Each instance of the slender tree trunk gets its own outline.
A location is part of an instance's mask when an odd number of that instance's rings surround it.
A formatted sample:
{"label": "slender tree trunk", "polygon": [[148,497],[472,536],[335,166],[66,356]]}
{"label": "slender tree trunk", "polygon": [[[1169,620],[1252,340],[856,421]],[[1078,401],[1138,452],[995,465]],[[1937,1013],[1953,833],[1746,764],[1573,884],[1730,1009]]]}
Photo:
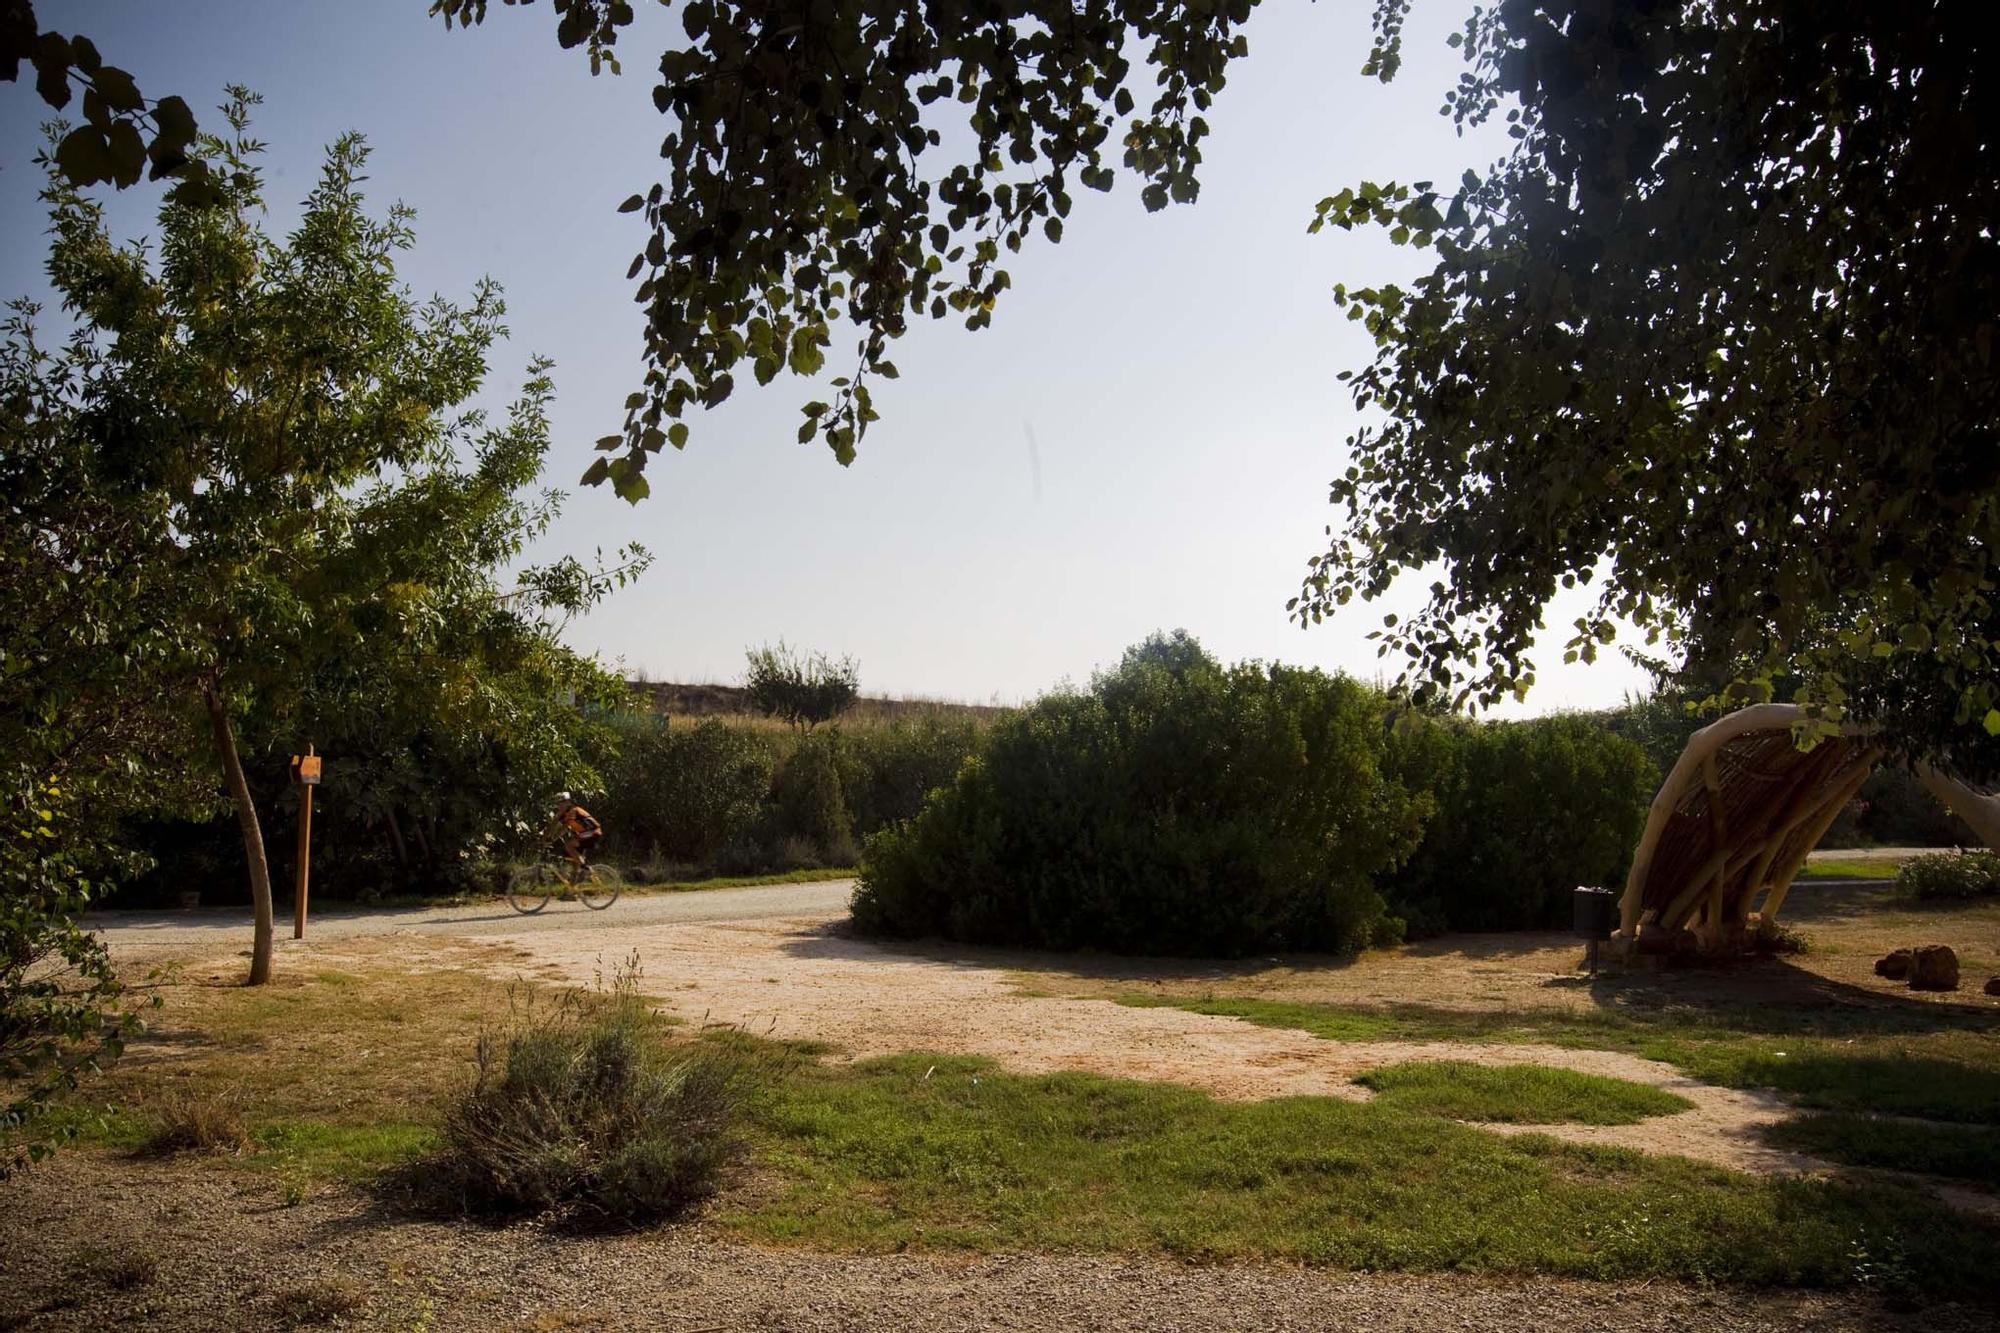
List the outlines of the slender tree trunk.
{"label": "slender tree trunk", "polygon": [[409,860],[405,841],[394,808],[390,806],[386,812],[387,820],[399,866],[402,872],[407,876],[409,868]]}
{"label": "slender tree trunk", "polygon": [[273,946],[273,911],[271,883],[259,818],[244,775],[225,704],[216,687],[204,689],[204,698],[210,717],[215,744],[236,807],[248,865],[254,912],[254,938],[251,968],[247,985],[263,985],[271,979]]}
{"label": "slender tree trunk", "polygon": [[435,863],[429,838],[425,835],[424,816],[418,815],[411,821],[411,829],[417,843],[427,871]]}

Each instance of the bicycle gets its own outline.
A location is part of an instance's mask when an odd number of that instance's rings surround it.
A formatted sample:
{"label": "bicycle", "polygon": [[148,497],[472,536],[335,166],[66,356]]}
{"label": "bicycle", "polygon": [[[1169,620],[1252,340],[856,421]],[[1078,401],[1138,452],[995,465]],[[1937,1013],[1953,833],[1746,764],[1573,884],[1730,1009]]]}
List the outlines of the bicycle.
{"label": "bicycle", "polygon": [[510,904],[520,914],[535,914],[543,910],[551,899],[559,896],[565,901],[575,899],[591,910],[601,911],[615,903],[622,892],[622,883],[614,870],[587,862],[580,865],[571,861],[558,844],[550,843],[544,850],[544,858],[531,865],[518,869],[510,876],[507,893]]}

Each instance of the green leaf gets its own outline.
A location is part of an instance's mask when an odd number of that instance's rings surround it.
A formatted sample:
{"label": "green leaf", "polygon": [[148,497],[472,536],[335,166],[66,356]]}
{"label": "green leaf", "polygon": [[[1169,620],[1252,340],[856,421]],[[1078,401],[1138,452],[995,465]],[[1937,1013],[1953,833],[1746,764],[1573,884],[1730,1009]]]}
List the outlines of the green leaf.
{"label": "green leaf", "polygon": [[1991,709],[1984,715],[1982,726],[1989,736],[2000,736],[2000,709]]}
{"label": "green leaf", "polygon": [[71,184],[80,187],[101,183],[110,180],[116,170],[116,161],[104,132],[93,125],[84,125],[68,133],[58,144],[54,154],[54,163]]}
{"label": "green leaf", "polygon": [[92,76],[96,92],[112,110],[123,113],[138,111],[144,107],[144,101],[131,75],[124,70],[104,65]]}
{"label": "green leaf", "polygon": [[629,213],[636,212],[644,206],[645,200],[640,194],[634,194],[620,204],[617,211],[621,213]]}

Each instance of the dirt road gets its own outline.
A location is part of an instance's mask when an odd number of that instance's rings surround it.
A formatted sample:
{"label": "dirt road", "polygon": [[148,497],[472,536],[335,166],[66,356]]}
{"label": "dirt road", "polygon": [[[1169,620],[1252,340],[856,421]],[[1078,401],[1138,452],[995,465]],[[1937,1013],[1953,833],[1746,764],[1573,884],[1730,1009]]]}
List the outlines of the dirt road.
{"label": "dirt road", "polygon": [[[460,906],[399,909],[339,910],[312,914],[307,932],[311,944],[406,932],[468,938],[523,934],[578,932],[612,938],[624,932],[672,923],[839,915],[845,911],[855,881],[840,880],[626,896],[604,912],[592,912],[575,903],[552,903],[538,915],[523,917],[502,900]],[[113,949],[187,945],[225,947],[238,940],[247,948],[252,926],[248,907],[154,912],[101,912],[86,918],[86,927],[101,933]],[[295,947],[288,905],[278,921],[280,947]]]}

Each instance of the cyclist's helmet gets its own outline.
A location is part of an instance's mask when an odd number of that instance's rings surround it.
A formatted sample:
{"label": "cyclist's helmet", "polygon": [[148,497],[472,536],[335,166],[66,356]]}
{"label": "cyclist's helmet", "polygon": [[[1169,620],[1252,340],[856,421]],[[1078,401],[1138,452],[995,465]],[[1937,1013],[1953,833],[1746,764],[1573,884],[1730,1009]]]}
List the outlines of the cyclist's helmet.
{"label": "cyclist's helmet", "polygon": [[573,795],[569,790],[561,791],[556,794],[555,800],[558,805],[569,805],[575,803]]}

